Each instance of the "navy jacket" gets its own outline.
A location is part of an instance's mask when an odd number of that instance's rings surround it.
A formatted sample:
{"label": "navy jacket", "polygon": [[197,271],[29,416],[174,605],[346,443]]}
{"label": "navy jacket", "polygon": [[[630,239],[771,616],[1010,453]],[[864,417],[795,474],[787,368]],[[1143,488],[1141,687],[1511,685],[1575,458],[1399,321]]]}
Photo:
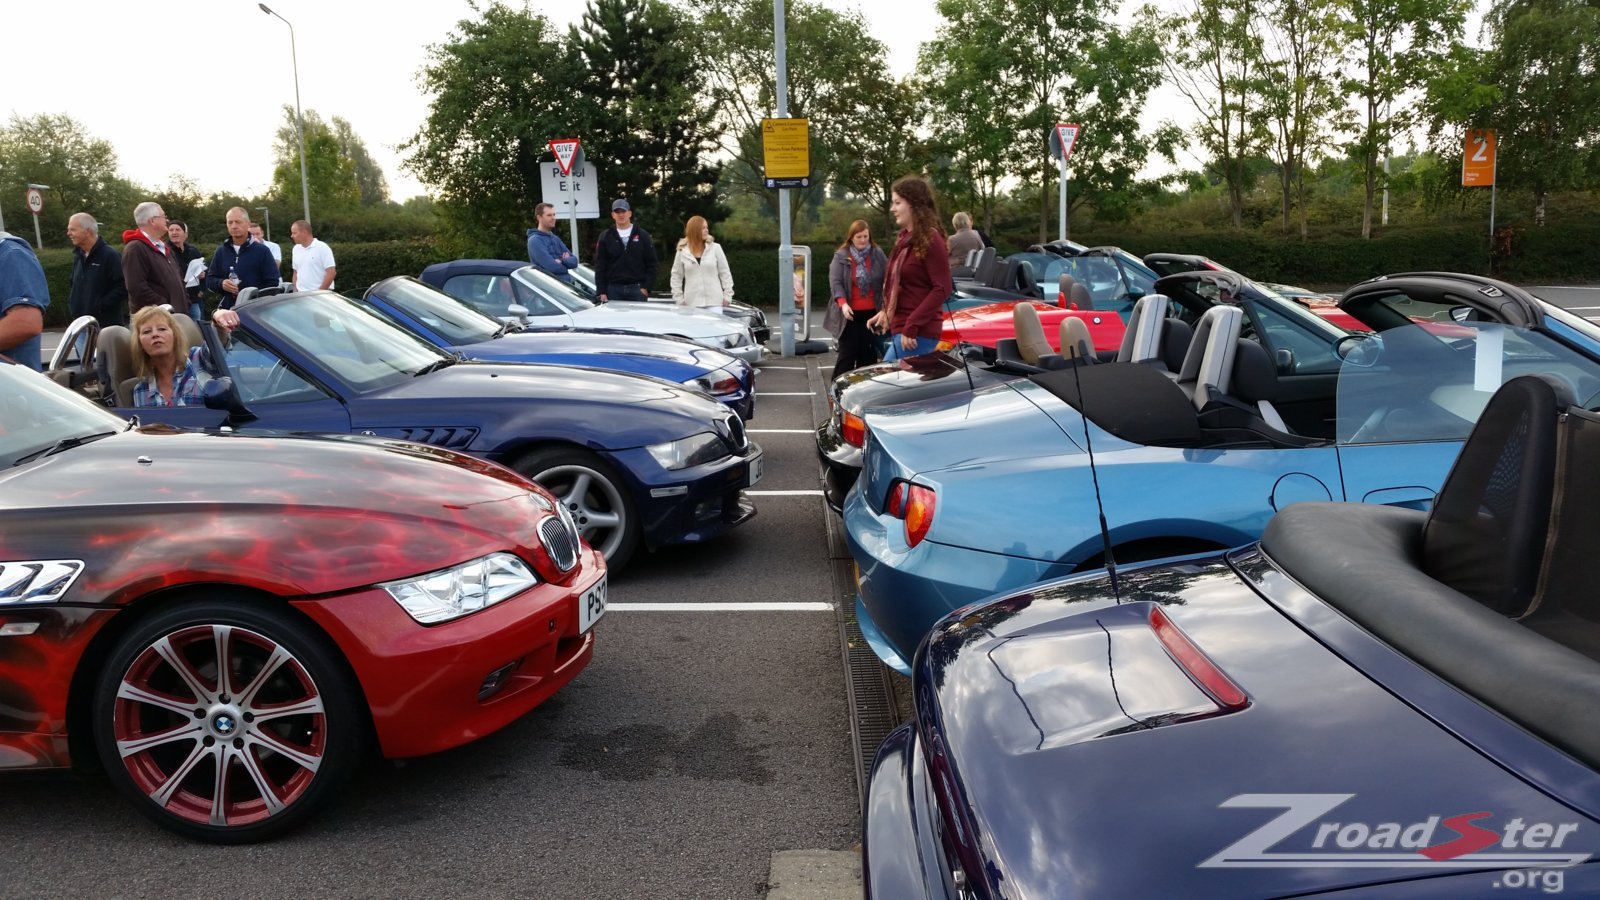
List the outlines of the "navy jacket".
{"label": "navy jacket", "polygon": [[212,258],[207,271],[206,286],[210,291],[223,295],[225,306],[231,306],[235,297],[223,291],[222,284],[227,278],[231,269],[236,270],[242,288],[260,288],[277,286],[282,281],[281,274],[270,252],[264,244],[250,240],[241,248],[236,248],[231,238],[223,241]]}
{"label": "navy jacket", "polygon": [[530,263],[538,269],[564,282],[571,282],[569,271],[578,265],[578,260],[568,250],[561,238],[553,233],[534,228],[527,231],[527,246]]}
{"label": "navy jacket", "polygon": [[606,229],[597,242],[594,267],[597,293],[606,294],[611,284],[637,284],[648,290],[654,289],[657,273],[657,257],[649,233],[635,223],[628,244],[625,248],[615,227]]}
{"label": "navy jacket", "polygon": [[125,284],[121,255],[102,238],[97,237],[96,243],[87,254],[74,247],[69,296],[69,310],[73,318],[86,315],[94,317],[102,327],[128,324],[128,295]]}

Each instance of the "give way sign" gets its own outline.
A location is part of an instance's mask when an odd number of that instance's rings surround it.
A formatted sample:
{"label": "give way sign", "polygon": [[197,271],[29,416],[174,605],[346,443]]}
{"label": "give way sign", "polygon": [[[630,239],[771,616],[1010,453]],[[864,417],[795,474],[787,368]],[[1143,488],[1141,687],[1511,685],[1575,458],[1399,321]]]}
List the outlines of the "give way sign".
{"label": "give way sign", "polygon": [[566,176],[571,174],[572,166],[580,145],[580,139],[576,138],[549,139],[548,144],[556,159],[561,175]]}

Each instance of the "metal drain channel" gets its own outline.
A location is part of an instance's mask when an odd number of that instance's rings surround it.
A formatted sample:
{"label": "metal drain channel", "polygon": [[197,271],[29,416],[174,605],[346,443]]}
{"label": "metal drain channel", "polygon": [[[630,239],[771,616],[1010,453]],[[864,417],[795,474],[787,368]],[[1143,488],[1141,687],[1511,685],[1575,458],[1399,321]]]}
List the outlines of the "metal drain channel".
{"label": "metal drain channel", "polygon": [[[864,806],[868,775],[878,748],[899,722],[900,717],[891,673],[877,658],[864,639],[856,620],[854,566],[845,543],[841,520],[824,505],[823,513],[827,532],[828,553],[839,620],[842,658],[845,664],[847,701],[859,804]],[[807,360],[808,378],[813,388],[813,408],[815,421],[820,424],[829,413],[825,396],[826,378],[813,357]]]}

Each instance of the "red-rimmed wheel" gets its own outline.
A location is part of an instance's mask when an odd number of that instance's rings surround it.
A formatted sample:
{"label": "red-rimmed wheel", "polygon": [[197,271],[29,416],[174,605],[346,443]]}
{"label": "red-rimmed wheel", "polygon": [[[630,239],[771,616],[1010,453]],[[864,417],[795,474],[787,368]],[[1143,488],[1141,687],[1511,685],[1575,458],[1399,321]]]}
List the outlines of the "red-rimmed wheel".
{"label": "red-rimmed wheel", "polygon": [[284,613],[243,599],[237,603],[197,602],[169,608],[140,623],[122,638],[102,673],[95,702],[97,746],[110,776],[144,813],[165,827],[193,838],[226,844],[265,840],[298,826],[345,781],[360,751],[366,725],[357,688],[323,636]]}

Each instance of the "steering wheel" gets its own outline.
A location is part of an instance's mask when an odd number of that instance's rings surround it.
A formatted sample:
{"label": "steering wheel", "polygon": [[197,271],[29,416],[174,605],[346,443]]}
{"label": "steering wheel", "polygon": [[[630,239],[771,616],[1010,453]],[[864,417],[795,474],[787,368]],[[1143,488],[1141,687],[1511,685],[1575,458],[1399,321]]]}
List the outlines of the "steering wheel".
{"label": "steering wheel", "polygon": [[283,386],[283,382],[289,377],[290,371],[286,363],[281,360],[276,360],[263,381],[260,397],[270,397],[276,395]]}

